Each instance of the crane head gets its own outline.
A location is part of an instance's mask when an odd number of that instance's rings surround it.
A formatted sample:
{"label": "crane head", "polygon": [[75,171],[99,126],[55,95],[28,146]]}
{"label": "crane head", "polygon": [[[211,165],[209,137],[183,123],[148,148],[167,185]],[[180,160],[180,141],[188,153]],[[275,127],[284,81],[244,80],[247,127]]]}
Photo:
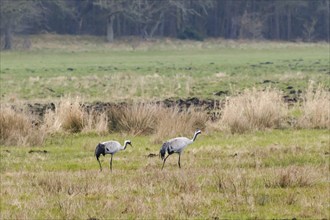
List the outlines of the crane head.
{"label": "crane head", "polygon": [[126,144],[131,146],[132,147],[133,147],[130,140],[126,140],[126,142],[125,140]]}

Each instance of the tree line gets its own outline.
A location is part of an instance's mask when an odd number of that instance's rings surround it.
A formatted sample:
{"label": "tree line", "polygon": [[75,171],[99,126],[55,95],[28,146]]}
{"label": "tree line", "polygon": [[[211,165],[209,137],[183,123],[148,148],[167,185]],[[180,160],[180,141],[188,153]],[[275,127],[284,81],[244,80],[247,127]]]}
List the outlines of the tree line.
{"label": "tree line", "polygon": [[15,34],[24,35],[43,33],[47,32],[59,34],[82,35],[103,35],[108,42],[112,42],[116,38],[127,36],[138,36],[145,39],[156,37],[168,37],[199,40],[209,37],[232,39],[255,39],[278,40],[329,41],[329,0],[0,0],[0,25],[2,49],[12,49],[12,39]]}

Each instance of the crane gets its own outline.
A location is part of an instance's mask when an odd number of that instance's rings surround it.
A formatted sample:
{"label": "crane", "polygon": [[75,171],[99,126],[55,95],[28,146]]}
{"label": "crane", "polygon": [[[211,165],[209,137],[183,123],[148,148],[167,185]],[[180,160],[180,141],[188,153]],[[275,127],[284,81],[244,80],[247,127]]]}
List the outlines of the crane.
{"label": "crane", "polygon": [[[181,168],[180,161],[181,154],[186,147],[194,142],[198,134],[202,134],[200,130],[196,130],[198,131],[195,131],[193,138],[191,139],[184,137],[180,137],[174,138],[169,140],[164,143],[163,144],[160,150],[160,154],[162,161],[163,159],[163,163],[162,170],[164,167],[164,163],[165,165],[166,160],[170,155],[174,153],[178,153],[179,155],[178,163],[179,167],[180,168]],[[165,158],[166,150],[168,154]]]}
{"label": "crane", "polygon": [[127,145],[133,146],[132,145],[130,140],[126,140],[123,146],[117,141],[108,141],[100,143],[96,146],[95,153],[96,158],[100,166],[100,171],[102,171],[102,168],[99,158],[101,154],[104,156],[106,155],[104,154],[111,154],[110,165],[110,169],[112,172],[112,163],[113,155],[117,152],[123,150],[125,150]]}

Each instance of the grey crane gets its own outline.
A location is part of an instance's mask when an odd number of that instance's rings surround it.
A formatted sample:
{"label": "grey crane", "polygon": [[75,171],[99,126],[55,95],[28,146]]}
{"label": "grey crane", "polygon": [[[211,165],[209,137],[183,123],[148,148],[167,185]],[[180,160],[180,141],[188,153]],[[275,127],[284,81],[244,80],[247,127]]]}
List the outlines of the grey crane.
{"label": "grey crane", "polygon": [[[200,130],[196,130],[198,131],[195,131],[193,138],[191,139],[184,137],[179,137],[171,139],[165,142],[162,146],[160,150],[160,154],[162,161],[163,159],[163,164],[162,169],[163,169],[167,158],[172,154],[174,153],[178,153],[179,155],[178,163],[179,167],[180,168],[181,168],[180,161],[181,154],[186,147],[194,142],[198,134],[202,134]],[[166,150],[168,154],[165,158]]]}
{"label": "grey crane", "polygon": [[104,154],[111,154],[110,165],[110,169],[112,172],[112,163],[113,155],[117,152],[123,150],[125,150],[127,145],[133,146],[132,145],[130,140],[126,140],[123,146],[117,141],[109,141],[100,143],[96,146],[95,153],[96,158],[100,166],[100,171],[102,171],[102,168],[99,158],[101,154],[104,156],[106,155]]}

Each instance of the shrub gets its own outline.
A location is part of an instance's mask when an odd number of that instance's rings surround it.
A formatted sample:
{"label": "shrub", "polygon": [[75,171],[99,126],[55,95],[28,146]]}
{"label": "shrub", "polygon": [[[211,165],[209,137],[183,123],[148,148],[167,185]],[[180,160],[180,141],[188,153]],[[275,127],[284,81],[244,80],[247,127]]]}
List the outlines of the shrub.
{"label": "shrub", "polygon": [[298,120],[298,127],[307,128],[330,128],[330,92],[320,85],[315,89],[313,85],[314,84],[310,84],[305,93],[303,97],[303,101],[301,109],[302,109],[302,116]]}
{"label": "shrub", "polygon": [[280,91],[273,89],[269,88],[263,91],[254,88],[245,90],[242,94],[228,99],[223,110],[222,114],[221,123],[225,128],[225,129],[229,129],[232,133],[242,133],[247,131],[256,130],[262,130],[268,128],[278,128],[280,125],[282,119],[286,116],[287,112],[287,107],[282,100],[282,95]]}

